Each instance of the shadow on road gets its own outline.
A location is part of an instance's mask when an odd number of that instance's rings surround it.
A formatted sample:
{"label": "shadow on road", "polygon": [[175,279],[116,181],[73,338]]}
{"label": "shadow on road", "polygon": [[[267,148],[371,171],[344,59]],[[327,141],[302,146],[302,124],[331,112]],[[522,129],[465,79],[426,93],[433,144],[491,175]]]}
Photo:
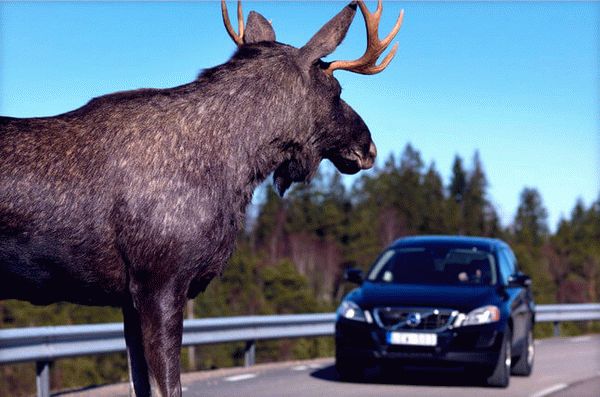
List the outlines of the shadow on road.
{"label": "shadow on road", "polygon": [[335,382],[373,384],[408,385],[414,386],[475,387],[481,387],[482,383],[481,380],[469,375],[462,369],[419,368],[404,368],[400,367],[388,368],[370,368],[365,371],[365,375],[362,378],[350,381],[341,380],[338,375],[333,365],[313,371],[309,376],[326,381]]}

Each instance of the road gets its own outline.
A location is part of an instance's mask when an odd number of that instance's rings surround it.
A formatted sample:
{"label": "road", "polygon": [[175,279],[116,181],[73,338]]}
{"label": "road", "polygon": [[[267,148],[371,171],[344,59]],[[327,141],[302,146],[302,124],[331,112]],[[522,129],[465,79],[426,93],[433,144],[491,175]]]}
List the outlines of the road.
{"label": "road", "polygon": [[[199,397],[203,396],[220,397],[271,397],[341,396],[414,397],[432,396],[455,397],[475,396],[480,397],[508,396],[513,397],[600,397],[600,335],[569,338],[555,338],[536,341],[536,358],[534,372],[531,377],[512,377],[510,386],[506,389],[485,388],[460,372],[418,371],[412,370],[406,371],[400,376],[383,376],[375,369],[369,372],[365,381],[353,383],[341,382],[334,371],[332,358],[298,362],[260,365],[254,367],[229,369],[184,375],[184,397]],[[96,397],[113,396],[127,396],[126,385],[112,386],[63,395]]]}

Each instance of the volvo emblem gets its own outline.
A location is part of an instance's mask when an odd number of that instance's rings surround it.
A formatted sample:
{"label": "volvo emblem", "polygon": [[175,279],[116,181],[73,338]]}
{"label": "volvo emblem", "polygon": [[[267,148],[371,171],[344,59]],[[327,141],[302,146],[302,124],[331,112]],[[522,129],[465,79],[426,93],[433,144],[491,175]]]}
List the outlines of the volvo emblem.
{"label": "volvo emblem", "polygon": [[419,313],[410,313],[407,317],[407,318],[406,322],[408,326],[413,327],[413,328],[418,326],[421,322],[421,314]]}

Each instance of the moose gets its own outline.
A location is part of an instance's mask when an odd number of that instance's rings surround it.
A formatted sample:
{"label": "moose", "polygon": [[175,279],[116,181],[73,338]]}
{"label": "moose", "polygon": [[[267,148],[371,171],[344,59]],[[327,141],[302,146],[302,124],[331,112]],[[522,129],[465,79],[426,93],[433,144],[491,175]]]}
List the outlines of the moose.
{"label": "moose", "polygon": [[[303,47],[297,48],[277,42],[271,25],[261,14],[251,11],[245,25],[240,1],[237,5],[238,33],[232,28],[225,1],[221,0],[223,23],[238,49],[228,62],[202,72],[194,82],[168,89],[143,89],[115,93],[95,98],[81,108],[52,117],[30,118],[0,117],[0,299],[19,299],[42,305],[63,300],[86,305],[121,306],[134,396],[181,396],[179,363],[185,302],[205,289],[213,278],[220,275],[234,247],[235,237],[254,189],[273,172],[274,185],[281,195],[295,182],[309,182],[322,159],[329,159],[341,173],[351,174],[372,167],[377,152],[368,128],[358,114],[340,98],[341,89],[332,72],[340,69],[367,75],[383,71],[397,52],[397,43],[378,65],[377,61],[400,29],[403,16],[402,11],[390,33],[381,41],[377,32],[382,10],[381,0],[372,14],[362,1],[350,3],[322,27]],[[359,7],[365,20],[368,46],[364,54],[357,60],[325,62],[321,59],[334,51],[344,38]]]}

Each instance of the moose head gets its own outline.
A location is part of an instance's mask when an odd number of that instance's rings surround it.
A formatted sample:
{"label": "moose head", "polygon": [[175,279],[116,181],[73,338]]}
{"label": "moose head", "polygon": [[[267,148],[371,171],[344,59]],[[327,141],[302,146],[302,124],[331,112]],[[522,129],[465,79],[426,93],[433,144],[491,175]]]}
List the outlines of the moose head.
{"label": "moose head", "polygon": [[[306,131],[289,131],[303,142],[288,143],[292,150],[288,157],[275,169],[274,182],[281,196],[293,182],[308,181],[316,170],[321,159],[329,159],[341,173],[353,174],[373,166],[377,151],[368,128],[360,116],[340,97],[341,86],[332,73],[337,70],[344,70],[367,75],[379,73],[385,69],[397,52],[397,43],[378,65],[377,60],[386,49],[401,27],[403,16],[402,11],[390,33],[382,41],[377,34],[382,11],[382,2],[379,0],[376,11],[371,13],[362,1],[351,3],[329,21],[300,49],[275,41],[275,33],[270,23],[261,14],[251,11],[244,27],[243,13],[240,0],[237,7],[238,34],[231,25],[225,1],[221,1],[223,20],[228,33],[239,49],[232,59],[253,59],[252,65],[246,67],[267,69],[271,75],[287,73],[295,76],[300,85],[294,85],[292,90],[303,96],[303,103],[297,103],[297,114],[305,119],[300,122],[296,121],[294,128],[304,128]],[[367,32],[367,48],[364,54],[357,60],[325,62],[321,59],[332,53],[344,38],[355,15],[357,6],[361,9]],[[262,65],[268,60],[272,61],[267,68]]]}

